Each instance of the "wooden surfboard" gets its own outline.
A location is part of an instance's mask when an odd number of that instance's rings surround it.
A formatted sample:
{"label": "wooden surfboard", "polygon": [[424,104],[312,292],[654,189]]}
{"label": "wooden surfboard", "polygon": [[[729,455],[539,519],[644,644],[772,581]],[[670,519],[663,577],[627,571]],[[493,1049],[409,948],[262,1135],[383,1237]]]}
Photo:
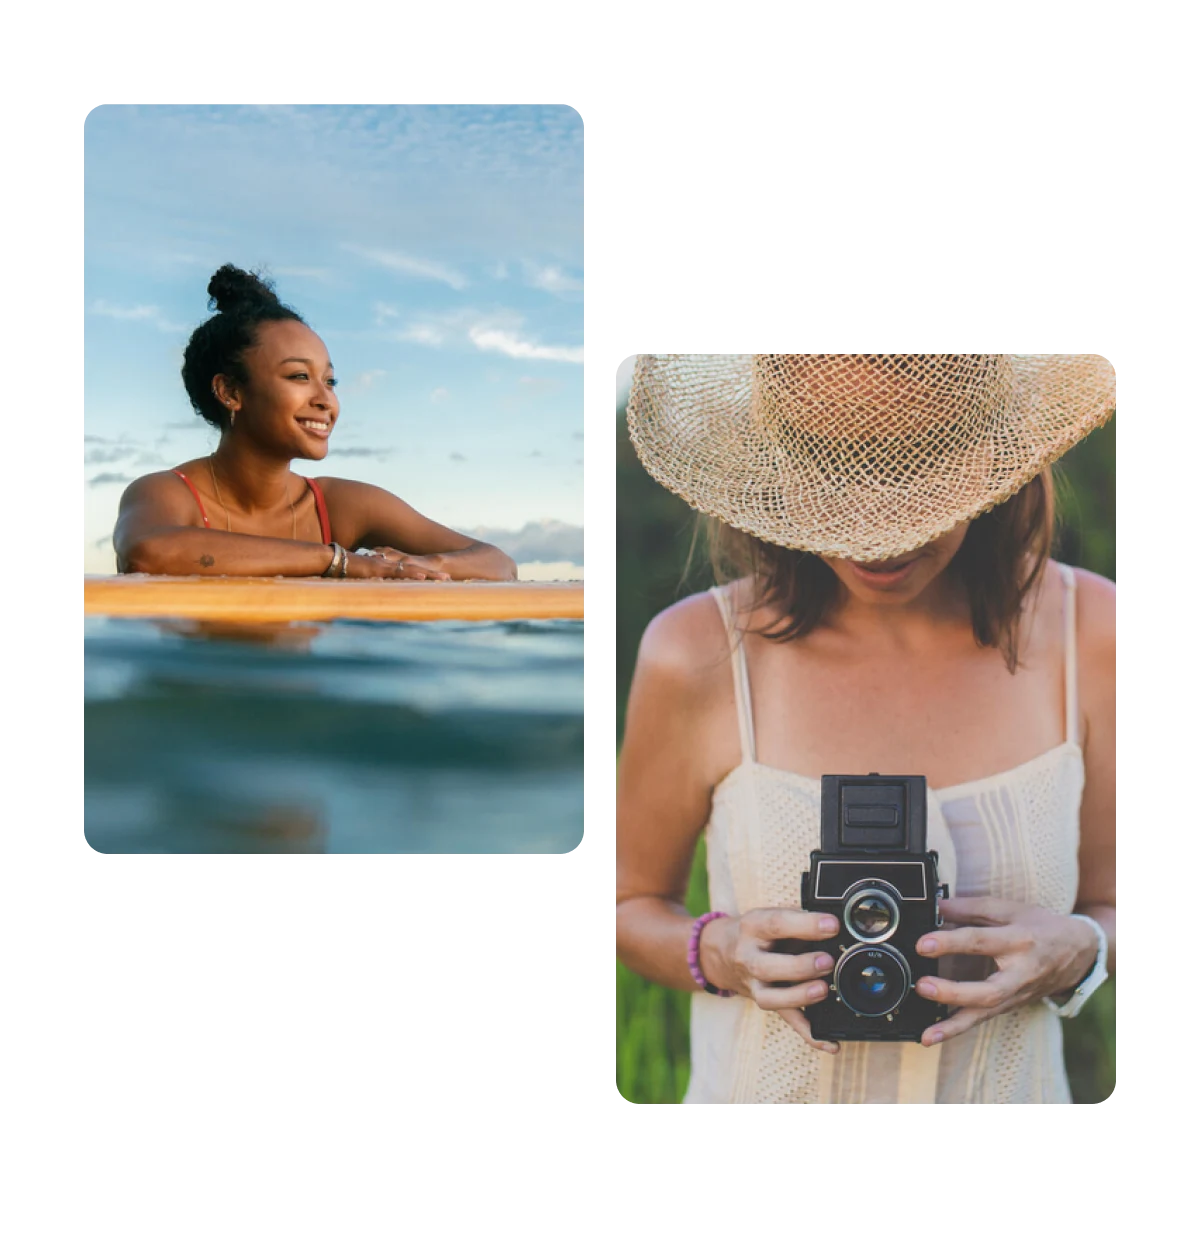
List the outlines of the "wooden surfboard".
{"label": "wooden surfboard", "polygon": [[378,580],[325,580],[317,578],[175,577],[131,574],[116,576],[85,576],[85,614],[132,617],[164,617],[251,623],[303,620],[362,619],[388,621],[549,619],[583,619],[583,582],[545,583],[449,582]]}

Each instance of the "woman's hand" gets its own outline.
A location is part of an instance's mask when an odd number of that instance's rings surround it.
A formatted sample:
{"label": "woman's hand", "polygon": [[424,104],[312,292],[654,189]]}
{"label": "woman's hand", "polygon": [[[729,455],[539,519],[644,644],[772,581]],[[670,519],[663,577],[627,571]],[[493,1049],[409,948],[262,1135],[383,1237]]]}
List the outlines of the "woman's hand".
{"label": "woman's hand", "polygon": [[1038,907],[987,897],[944,899],[941,905],[944,918],[955,926],[924,936],[917,945],[918,954],[929,957],[968,955],[989,957],[999,968],[983,981],[961,982],[930,976],[918,980],[917,989],[922,996],[958,1008],[949,1018],[928,1028],[921,1037],[926,1047],[963,1033],[981,1022],[1018,1007],[1076,987],[1094,965],[1097,948],[1096,934],[1086,922]]}
{"label": "woman's hand", "polygon": [[438,556],[411,556],[390,547],[376,547],[365,553],[354,553],[347,556],[347,576],[359,578],[380,578],[422,580],[450,580],[450,574],[440,568]]}
{"label": "woman's hand", "polygon": [[828,997],[828,983],[819,979],[833,970],[834,961],[829,953],[792,954],[770,950],[778,940],[820,941],[835,936],[839,926],[835,917],[783,908],[751,910],[739,917],[716,918],[702,929],[699,946],[701,971],[713,985],[748,997],[764,1010],[777,1012],[812,1048],[836,1054],[838,1044],[813,1040],[808,1020],[799,1009]]}
{"label": "woman's hand", "polygon": [[449,582],[451,576],[443,567],[440,556],[412,556],[406,551],[402,551],[397,547],[371,547],[371,554],[386,559],[388,563],[410,565],[415,573],[434,578],[440,582]]}

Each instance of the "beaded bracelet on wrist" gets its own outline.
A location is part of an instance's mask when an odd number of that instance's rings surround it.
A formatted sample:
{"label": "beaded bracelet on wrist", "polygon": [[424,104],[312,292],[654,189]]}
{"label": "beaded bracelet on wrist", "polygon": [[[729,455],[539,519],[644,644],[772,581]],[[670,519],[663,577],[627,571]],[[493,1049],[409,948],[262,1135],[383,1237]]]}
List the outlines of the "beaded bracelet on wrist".
{"label": "beaded bracelet on wrist", "polygon": [[721,989],[709,982],[702,972],[699,962],[699,945],[701,932],[708,923],[714,920],[728,916],[722,912],[713,911],[704,914],[696,919],[692,925],[687,954],[689,971],[699,987],[708,993],[724,997],[731,997],[734,991],[726,989]]}

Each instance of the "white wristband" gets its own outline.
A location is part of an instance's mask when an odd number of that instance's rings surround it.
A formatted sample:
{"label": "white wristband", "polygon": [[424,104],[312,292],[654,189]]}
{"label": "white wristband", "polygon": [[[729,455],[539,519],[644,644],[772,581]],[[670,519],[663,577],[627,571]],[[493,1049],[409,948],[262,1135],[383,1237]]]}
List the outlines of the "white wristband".
{"label": "white wristband", "polygon": [[1081,914],[1072,914],[1073,917],[1086,922],[1092,927],[1097,937],[1098,945],[1096,961],[1092,969],[1074,990],[1070,996],[1061,1004],[1049,997],[1044,998],[1043,1002],[1061,1018],[1071,1018],[1077,1015],[1087,1000],[1108,978],[1107,967],[1108,943],[1106,934],[1102,926],[1091,917]]}

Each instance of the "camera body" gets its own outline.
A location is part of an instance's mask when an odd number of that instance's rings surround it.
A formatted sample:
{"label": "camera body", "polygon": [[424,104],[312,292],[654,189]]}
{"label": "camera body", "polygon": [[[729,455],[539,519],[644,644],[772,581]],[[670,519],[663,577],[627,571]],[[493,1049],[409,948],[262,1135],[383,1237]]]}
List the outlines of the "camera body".
{"label": "camera body", "polygon": [[[924,776],[883,776],[873,773],[866,776],[822,776],[821,847],[810,855],[810,869],[802,877],[801,904],[806,911],[834,914],[841,923],[837,938],[828,948],[835,961],[828,998],[805,1008],[814,1039],[829,1041],[919,1041],[924,1030],[947,1015],[946,1007],[918,995],[914,988],[919,977],[937,973],[937,961],[917,955],[916,944],[923,935],[941,926],[940,899],[950,893],[938,880],[936,852],[926,850],[926,782]],[[800,950],[813,951],[814,945],[806,942]]]}

